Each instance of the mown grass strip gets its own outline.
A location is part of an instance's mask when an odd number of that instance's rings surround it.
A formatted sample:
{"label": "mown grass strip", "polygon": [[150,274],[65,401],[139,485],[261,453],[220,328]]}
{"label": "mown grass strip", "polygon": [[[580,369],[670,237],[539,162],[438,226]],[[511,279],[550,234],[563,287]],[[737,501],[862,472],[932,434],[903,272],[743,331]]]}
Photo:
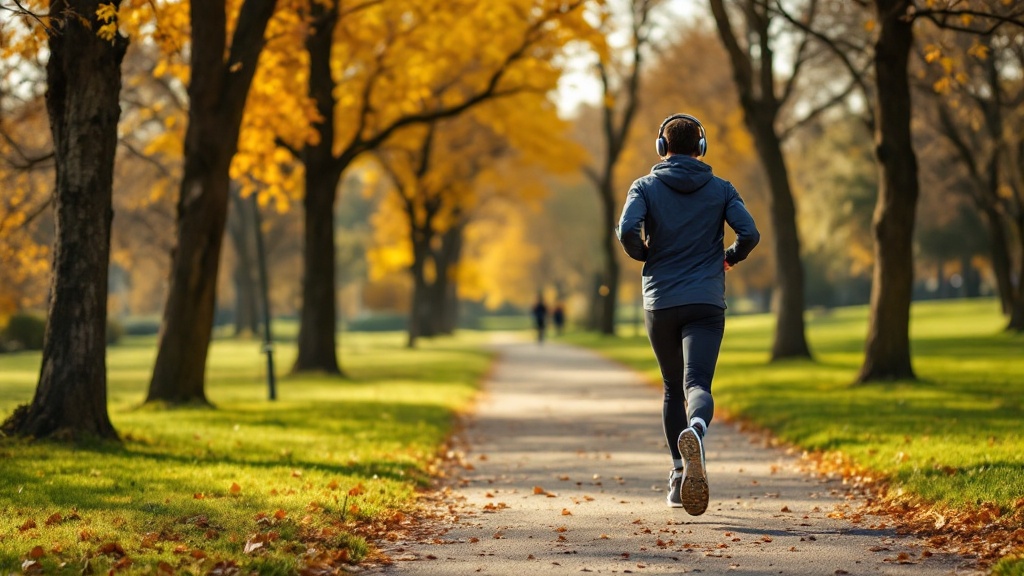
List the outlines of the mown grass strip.
{"label": "mown grass strip", "polygon": [[[344,335],[341,358],[348,380],[311,376],[286,376],[278,380],[278,402],[267,402],[260,343],[253,341],[219,340],[214,343],[209,361],[207,393],[215,408],[140,409],[155,353],[153,339],[131,339],[108,351],[110,415],[124,442],[72,446],[0,438],[0,573],[14,572],[34,560],[45,573],[89,568],[99,574],[116,567],[153,573],[161,568],[198,573],[237,565],[247,572],[293,574],[303,567],[361,559],[370,549],[358,532],[369,525],[385,526],[411,507],[415,489],[429,481],[438,452],[450,433],[454,414],[467,407],[492,359],[474,335],[423,343],[419,350],[405,350],[402,335]],[[39,363],[39,354],[0,355],[0,413],[6,415],[32,397]],[[293,346],[278,345],[278,366],[289,367],[295,355]]]}

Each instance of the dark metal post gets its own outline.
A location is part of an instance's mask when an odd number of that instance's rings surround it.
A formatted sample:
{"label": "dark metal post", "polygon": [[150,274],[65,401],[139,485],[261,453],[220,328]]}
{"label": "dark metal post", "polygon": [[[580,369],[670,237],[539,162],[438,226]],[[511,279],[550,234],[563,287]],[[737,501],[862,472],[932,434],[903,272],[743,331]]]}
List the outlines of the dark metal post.
{"label": "dark metal post", "polygon": [[273,346],[271,326],[271,314],[270,310],[268,278],[266,266],[266,259],[263,241],[260,212],[256,193],[252,193],[251,197],[255,223],[256,247],[264,316],[264,334],[263,350],[267,356],[267,376],[269,400],[276,400],[276,386],[273,357]]}

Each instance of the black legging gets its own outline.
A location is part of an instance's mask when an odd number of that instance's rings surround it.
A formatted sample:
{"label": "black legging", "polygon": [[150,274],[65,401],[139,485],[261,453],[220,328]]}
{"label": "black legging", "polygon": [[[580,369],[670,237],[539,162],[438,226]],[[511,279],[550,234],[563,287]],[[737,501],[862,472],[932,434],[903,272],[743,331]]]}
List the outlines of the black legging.
{"label": "black legging", "polygon": [[710,390],[724,332],[725,315],[722,307],[704,304],[693,304],[645,312],[645,322],[651,344],[663,376],[664,388],[663,421],[666,438],[674,460],[681,458],[677,445],[678,436],[689,424],[691,418],[698,417],[711,424],[715,406]]}

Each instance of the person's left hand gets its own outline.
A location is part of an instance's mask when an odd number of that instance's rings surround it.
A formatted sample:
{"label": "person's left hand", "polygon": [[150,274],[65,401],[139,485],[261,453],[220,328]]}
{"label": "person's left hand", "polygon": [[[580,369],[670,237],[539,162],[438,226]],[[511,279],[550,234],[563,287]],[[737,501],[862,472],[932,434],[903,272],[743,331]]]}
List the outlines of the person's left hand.
{"label": "person's left hand", "polygon": [[733,266],[729,264],[727,260],[725,260],[724,263],[724,270],[727,272],[731,270]]}

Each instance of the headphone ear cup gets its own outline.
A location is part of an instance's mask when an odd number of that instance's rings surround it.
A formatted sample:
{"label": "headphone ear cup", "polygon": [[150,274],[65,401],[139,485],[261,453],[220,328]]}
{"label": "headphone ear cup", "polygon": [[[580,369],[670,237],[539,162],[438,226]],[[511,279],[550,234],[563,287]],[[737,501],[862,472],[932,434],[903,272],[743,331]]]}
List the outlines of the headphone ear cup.
{"label": "headphone ear cup", "polygon": [[667,141],[662,137],[658,137],[655,144],[656,145],[656,149],[658,156],[665,156],[667,152]]}
{"label": "headphone ear cup", "polygon": [[701,137],[698,143],[699,152],[702,157],[706,155],[707,151],[707,141],[705,137]]}

